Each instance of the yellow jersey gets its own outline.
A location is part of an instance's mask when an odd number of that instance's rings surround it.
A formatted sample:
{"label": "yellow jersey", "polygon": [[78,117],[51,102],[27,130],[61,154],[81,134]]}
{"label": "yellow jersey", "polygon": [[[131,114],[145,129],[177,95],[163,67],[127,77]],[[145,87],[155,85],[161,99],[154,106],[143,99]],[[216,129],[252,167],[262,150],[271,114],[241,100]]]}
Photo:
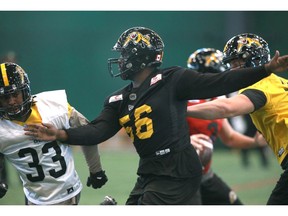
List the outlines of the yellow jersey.
{"label": "yellow jersey", "polygon": [[259,132],[261,132],[276,156],[278,161],[280,165],[288,153],[287,151],[288,149],[288,80],[278,76],[272,73],[271,75],[248,87],[240,90],[239,93],[241,93],[245,90],[249,89],[253,90],[253,89],[262,91],[265,95],[267,100],[265,105],[254,112],[250,113],[252,120]]}

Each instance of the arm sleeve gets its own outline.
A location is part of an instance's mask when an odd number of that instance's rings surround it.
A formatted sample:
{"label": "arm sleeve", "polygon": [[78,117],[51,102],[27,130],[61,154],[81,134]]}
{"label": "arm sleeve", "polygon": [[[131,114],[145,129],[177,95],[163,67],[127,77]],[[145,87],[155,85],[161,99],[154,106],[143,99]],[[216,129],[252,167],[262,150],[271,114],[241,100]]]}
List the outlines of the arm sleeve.
{"label": "arm sleeve", "polygon": [[246,87],[255,83],[269,75],[266,71],[264,66],[260,66],[258,67],[241,69],[230,71],[228,71],[216,74],[210,73],[201,73],[188,69],[183,73],[176,85],[176,94],[179,99],[183,99],[187,100],[192,99],[203,99],[210,98],[227,94],[238,90]]}
{"label": "arm sleeve", "polygon": [[241,94],[243,94],[248,97],[253,104],[255,108],[254,111],[258,110],[259,109],[265,105],[267,101],[267,99],[265,95],[262,91],[254,89],[246,89],[248,90],[244,90]]}
{"label": "arm sleeve", "polygon": [[[102,169],[101,160],[100,162],[100,157],[98,149],[98,145],[95,145],[91,146],[81,146],[82,151],[84,155],[85,159],[91,173],[95,173],[101,171]],[[79,126],[88,124],[89,122],[82,114],[72,107],[70,105],[70,111],[69,109],[70,117],[69,121],[72,128],[79,127]]]}
{"label": "arm sleeve", "polygon": [[109,106],[105,106],[99,116],[89,123],[76,128],[72,128],[66,129],[65,130],[68,136],[68,138],[66,142],[72,145],[86,145],[84,146],[96,145],[105,141],[113,136],[121,129],[121,125],[119,124],[118,117],[115,110],[111,107]]}

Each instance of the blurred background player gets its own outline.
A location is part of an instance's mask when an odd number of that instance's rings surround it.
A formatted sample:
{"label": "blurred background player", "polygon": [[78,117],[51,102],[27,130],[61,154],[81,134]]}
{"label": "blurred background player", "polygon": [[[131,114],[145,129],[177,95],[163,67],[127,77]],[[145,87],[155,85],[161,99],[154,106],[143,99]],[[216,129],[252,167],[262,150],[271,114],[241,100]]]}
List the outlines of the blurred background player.
{"label": "blurred background player", "polygon": [[[230,147],[245,148],[249,148],[256,145],[255,139],[243,135],[232,128],[227,119],[204,120],[188,117],[187,119],[189,127],[191,143],[198,150],[199,154],[206,149],[202,140],[205,140],[209,142],[214,143],[218,137],[220,138],[223,143]],[[242,205],[242,203],[234,191],[215,173],[213,171],[211,167],[212,155],[209,161],[202,161],[203,169],[203,175],[200,189],[195,197],[197,199],[199,204],[208,205]],[[187,63],[188,68],[194,69],[200,73],[220,73],[226,70],[227,66],[222,63],[223,56],[222,52],[213,48],[201,48],[192,53],[189,57]],[[197,104],[216,99],[217,98],[209,98],[211,99],[195,100],[188,100],[188,107]]]}
{"label": "blurred background player", "polygon": [[[31,95],[30,82],[26,73],[19,65],[9,62],[0,64],[0,129],[1,133],[0,142],[0,151],[16,169],[22,181],[26,205],[78,205],[82,188],[82,184],[74,166],[74,161],[71,146],[56,141],[52,142],[41,141],[27,137],[21,132],[27,123],[38,123],[45,119],[54,122],[58,127],[63,128],[75,127],[87,124],[88,120],[72,106],[68,103],[66,94],[64,90],[44,92],[35,95]],[[97,145],[82,148],[87,163],[90,171],[90,175],[87,180],[87,186],[95,188],[100,188],[108,181],[107,177],[102,169]],[[2,183],[0,186],[0,196],[3,197],[6,193],[9,187]]]}

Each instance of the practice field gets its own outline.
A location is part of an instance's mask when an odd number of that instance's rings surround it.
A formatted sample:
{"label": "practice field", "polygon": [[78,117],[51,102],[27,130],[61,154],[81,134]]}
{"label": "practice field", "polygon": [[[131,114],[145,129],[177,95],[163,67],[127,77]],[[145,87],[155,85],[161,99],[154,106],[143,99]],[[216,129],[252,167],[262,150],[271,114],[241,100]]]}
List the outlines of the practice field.
{"label": "practice field", "polygon": [[[252,152],[251,159],[251,166],[247,168],[242,167],[239,153],[235,150],[215,150],[213,157],[213,170],[232,187],[237,193],[243,203],[247,205],[265,205],[269,195],[281,173],[281,169],[272,153],[270,153],[270,166],[267,168],[263,168],[260,164],[260,159],[256,152]],[[97,205],[102,202],[105,195],[113,196],[117,201],[119,205],[124,205],[126,200],[136,181],[136,171],[138,163],[138,156],[133,149],[122,150],[100,149],[102,164],[105,171],[109,179],[105,186],[100,189],[95,190],[86,186],[86,180],[88,175],[88,171],[85,160],[78,147],[74,147],[75,164],[77,171],[82,179],[83,189],[81,196],[80,205]],[[0,200],[1,205],[24,205],[24,196],[20,181],[13,167],[9,166],[9,175],[9,189],[5,197]]]}

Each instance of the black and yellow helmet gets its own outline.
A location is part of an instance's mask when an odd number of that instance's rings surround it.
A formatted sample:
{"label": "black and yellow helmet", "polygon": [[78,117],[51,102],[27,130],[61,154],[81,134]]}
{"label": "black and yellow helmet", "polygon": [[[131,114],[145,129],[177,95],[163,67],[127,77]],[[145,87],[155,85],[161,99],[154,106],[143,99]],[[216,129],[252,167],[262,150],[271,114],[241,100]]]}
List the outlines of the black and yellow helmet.
{"label": "black and yellow helmet", "polygon": [[226,64],[225,66],[222,61],[223,57],[223,53],[219,50],[212,48],[200,48],[193,52],[188,58],[187,63],[187,67],[191,69],[198,71],[196,72],[207,73],[218,73],[227,70]]}
{"label": "black and yellow helmet", "polygon": [[0,97],[7,96],[16,92],[21,91],[23,96],[23,103],[20,105],[17,113],[12,113],[8,112],[8,107],[2,107],[1,103],[0,105],[0,117],[3,117],[7,119],[15,119],[15,117],[23,116],[29,112],[31,107],[32,101],[30,86],[30,84],[28,76],[22,68],[18,65],[14,63],[10,62],[6,62],[1,64],[0,65]]}
{"label": "black and yellow helmet", "polygon": [[[112,49],[114,51],[120,52],[121,55],[120,58],[112,58],[108,59],[108,69],[111,76],[116,77],[120,76],[123,80],[132,79],[133,75],[140,71],[146,67],[159,67],[162,63],[164,44],[161,38],[157,33],[150,29],[143,27],[132,27],[121,34],[119,38],[116,43]],[[112,69],[112,64],[118,64],[118,66],[120,73],[115,75]]]}
{"label": "black and yellow helmet", "polygon": [[270,50],[268,44],[264,39],[257,35],[252,33],[242,33],[231,38],[226,44],[223,51],[224,57],[223,56],[223,61],[224,63],[228,63],[235,59],[241,59],[245,61],[245,67],[253,67],[262,65],[270,61]]}

